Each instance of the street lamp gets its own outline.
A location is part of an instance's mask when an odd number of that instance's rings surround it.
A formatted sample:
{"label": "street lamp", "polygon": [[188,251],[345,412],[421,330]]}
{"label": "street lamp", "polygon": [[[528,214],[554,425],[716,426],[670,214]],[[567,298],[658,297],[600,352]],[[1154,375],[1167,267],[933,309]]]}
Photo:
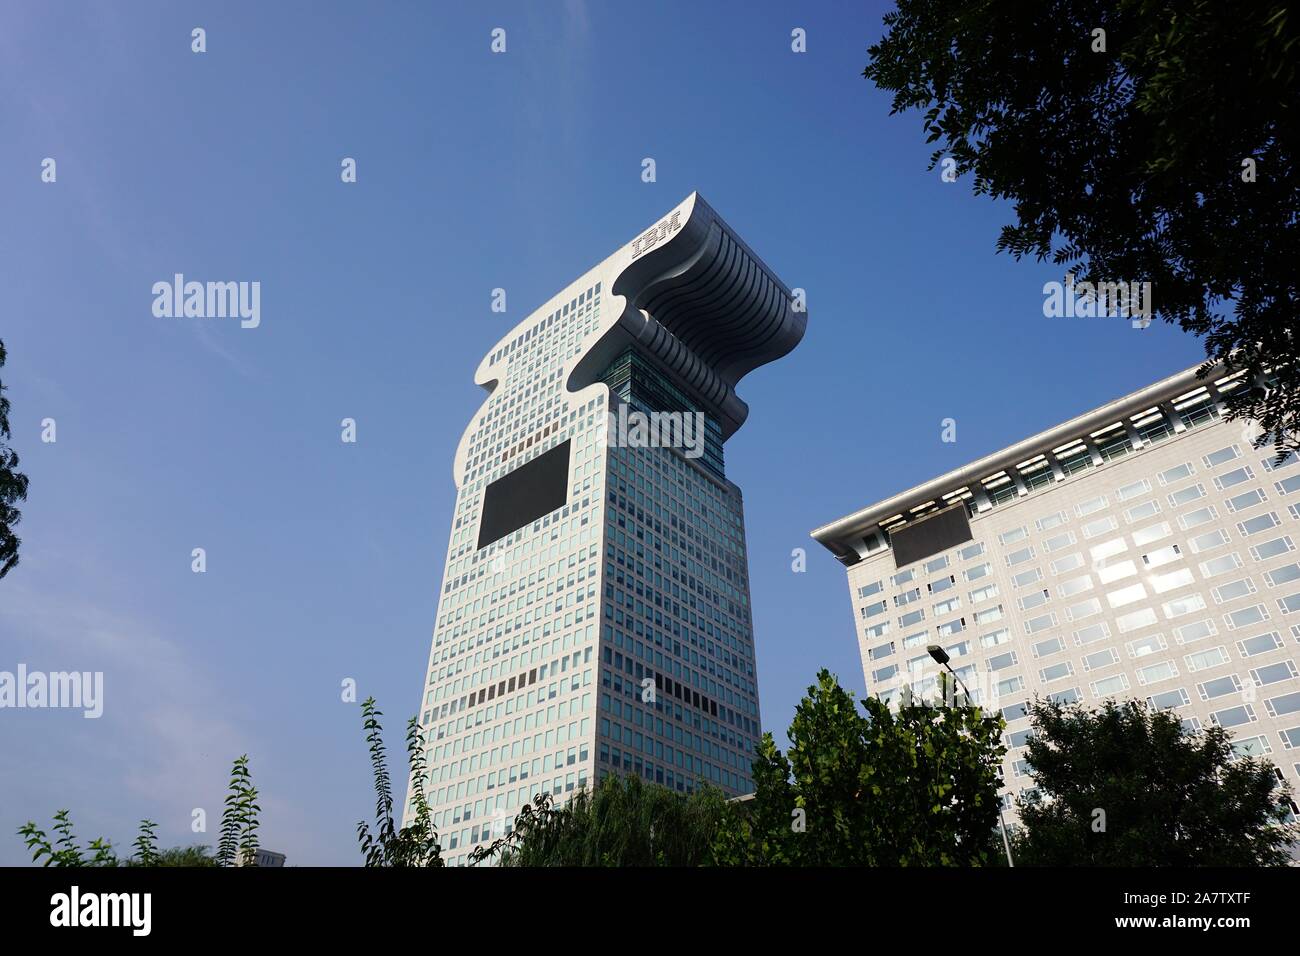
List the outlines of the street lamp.
{"label": "street lamp", "polygon": [[[971,703],[972,695],[964,683],[950,665],[950,657],[942,646],[936,644],[927,646],[927,652],[934,661],[946,669],[966,694],[967,704]],[[1014,865],[1004,818],[1002,797],[999,795],[998,809],[1000,830],[1009,867],[1013,867]]]}

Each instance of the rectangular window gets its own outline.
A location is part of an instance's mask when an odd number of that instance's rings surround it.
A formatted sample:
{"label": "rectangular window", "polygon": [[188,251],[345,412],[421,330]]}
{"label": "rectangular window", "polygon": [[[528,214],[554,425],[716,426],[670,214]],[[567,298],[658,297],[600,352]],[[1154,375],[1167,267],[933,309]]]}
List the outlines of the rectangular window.
{"label": "rectangular window", "polygon": [[1053,574],[1057,575],[1071,571],[1083,566],[1085,562],[1084,558],[1082,554],[1075,554],[1057,560],[1052,562],[1050,566]]}
{"label": "rectangular window", "polygon": [[1157,524],[1133,531],[1132,535],[1135,546],[1141,547],[1168,536],[1172,532],[1168,522],[1161,522]]}
{"label": "rectangular window", "polygon": [[1130,642],[1126,646],[1129,656],[1135,658],[1141,658],[1165,650],[1167,645],[1162,635],[1156,634]]}
{"label": "rectangular window", "polygon": [[932,559],[924,564],[927,574],[934,574],[945,569],[949,566],[949,558],[945,555]]}
{"label": "rectangular window", "polygon": [[1034,550],[1031,546],[1013,552],[1007,555],[1006,559],[1008,565],[1013,567],[1033,559],[1034,555]]}
{"label": "rectangular window", "polygon": [[1164,565],[1181,559],[1181,550],[1178,545],[1174,544],[1143,555],[1142,560],[1145,565],[1152,568],[1160,567]]}
{"label": "rectangular window", "polygon": [[1100,496],[1081,503],[1076,506],[1076,512],[1081,517],[1097,512],[1107,507],[1108,502],[1105,496]]}
{"label": "rectangular window", "polygon": [[1176,642],[1181,645],[1195,642],[1217,634],[1217,628],[1211,619],[1201,621],[1184,625],[1173,630]]}
{"label": "rectangular window", "polygon": [[1106,597],[1111,608],[1118,608],[1145,599],[1147,595],[1144,587],[1140,582],[1107,593]]}
{"label": "rectangular window", "polygon": [[897,664],[892,664],[885,667],[872,671],[872,677],[873,683],[880,683],[891,680],[898,674],[898,668]]}
{"label": "rectangular window", "polygon": [[909,583],[916,578],[916,569],[912,568],[893,575],[891,579],[893,585],[896,587]]}
{"label": "rectangular window", "polygon": [[1125,501],[1130,500],[1151,490],[1151,482],[1144,478],[1137,481],[1118,488],[1117,494],[1120,501]]}
{"label": "rectangular window", "polygon": [[1241,627],[1247,627],[1269,619],[1269,614],[1266,607],[1260,603],[1251,607],[1246,608],[1224,615],[1224,619],[1229,630],[1233,630]]}
{"label": "rectangular window", "polygon": [[1159,513],[1160,509],[1159,503],[1154,499],[1133,507],[1125,511],[1125,515],[1126,521],[1130,524],[1136,523]]}
{"label": "rectangular window", "polygon": [[933,607],[935,617],[940,617],[955,612],[960,606],[960,597],[954,597],[949,599],[935,604]]}
{"label": "rectangular window", "polygon": [[986,660],[986,667],[988,671],[995,672],[1011,668],[1017,664],[1017,654],[1013,651],[1010,651],[991,657]]}
{"label": "rectangular window", "polygon": [[924,620],[925,618],[925,609],[917,609],[901,616],[899,619],[899,626],[905,628],[910,627]]}
{"label": "rectangular window", "polygon": [[1187,487],[1167,496],[1171,507],[1178,508],[1190,503],[1204,496],[1205,492],[1204,486],[1198,483]]}
{"label": "rectangular window", "polygon": [[1092,682],[1090,686],[1092,694],[1096,697],[1102,698],[1123,693],[1129,689],[1129,683],[1125,674],[1118,674],[1110,677]]}
{"label": "rectangular window", "polygon": [[999,593],[999,588],[997,584],[990,584],[973,590],[969,595],[969,600],[974,604],[997,597]]}
{"label": "rectangular window", "polygon": [[1042,579],[1042,573],[1040,568],[1035,567],[1012,576],[1013,585],[1018,588],[1032,584]]}
{"label": "rectangular window", "polygon": [[1282,638],[1275,632],[1261,635],[1238,642],[1237,646],[1242,657],[1251,657],[1270,652],[1283,646]]}
{"label": "rectangular window", "polygon": [[1211,713],[1211,720],[1217,725],[1226,729],[1252,722],[1257,719],[1251,705],[1243,705]]}
{"label": "rectangular window", "polygon": [[1212,679],[1197,685],[1200,698],[1205,701],[1212,700],[1231,694],[1239,693],[1242,687],[1240,679],[1234,673],[1225,676]]}
{"label": "rectangular window", "polygon": [[1147,698],[1148,703],[1153,709],[1160,710],[1172,709],[1189,704],[1190,700],[1186,690],[1181,688],[1161,692]]}
{"label": "rectangular window", "polygon": [[1224,491],[1239,484],[1254,478],[1254,474],[1252,470],[1249,466],[1244,466],[1235,470],[1214,478],[1214,483],[1220,491]]}
{"label": "rectangular window", "polygon": [[1059,637],[1054,637],[1049,639],[1033,644],[1032,649],[1035,658],[1042,658],[1059,652],[1064,649],[1064,644]]}
{"label": "rectangular window", "polygon": [[873,660],[877,660],[892,656],[895,652],[895,646],[891,641],[890,643],[870,648],[868,652],[869,658]]}
{"label": "rectangular window", "polygon": [[1300,489],[1300,475],[1293,475],[1285,479],[1274,483],[1275,487],[1279,494],[1285,496],[1293,493]]}
{"label": "rectangular window", "polygon": [[1203,463],[1207,469],[1211,469],[1227,463],[1240,457],[1241,453],[1239,447],[1233,444],[1203,456]]}
{"label": "rectangular window", "polygon": [[1216,603],[1224,603],[1244,597],[1254,593],[1256,589],[1251,579],[1247,577],[1221,585],[1212,589],[1211,593]]}
{"label": "rectangular window", "polygon": [[1085,671],[1095,671],[1119,662],[1119,656],[1113,648],[1106,648],[1085,656],[1082,661]]}
{"label": "rectangular window", "polygon": [[951,588],[955,587],[955,576],[951,575],[939,578],[932,581],[927,585],[928,589],[931,594],[941,593]]}
{"label": "rectangular window", "polygon": [[1111,635],[1106,622],[1100,622],[1080,629],[1074,632],[1073,636],[1076,644],[1080,646],[1085,646],[1106,639]]}
{"label": "rectangular window", "polygon": [[999,539],[1000,543],[1005,546],[1024,540],[1027,536],[1027,532],[1025,527],[1021,527],[1009,530],[1000,534]]}
{"label": "rectangular window", "polygon": [[1256,561],[1264,561],[1288,552],[1295,549],[1290,536],[1283,536],[1250,548],[1250,552]]}
{"label": "rectangular window", "polygon": [[965,626],[965,618],[959,618],[953,621],[947,622],[941,625],[936,629],[939,636],[944,637],[951,636],[964,630]]}
{"label": "rectangular window", "polygon": [[1123,537],[1119,537],[1089,548],[1089,552],[1094,563],[1104,561],[1127,550],[1128,546]]}
{"label": "rectangular window", "polygon": [[1073,667],[1070,662],[1066,661],[1048,666],[1040,671],[1040,678],[1043,683],[1050,683],[1073,675]]}
{"label": "rectangular window", "polygon": [[983,542],[976,542],[963,548],[958,551],[959,558],[964,561],[982,555],[985,551],[985,546]]}
{"label": "rectangular window", "polygon": [[1043,548],[1045,552],[1052,553],[1063,549],[1072,546],[1076,540],[1072,531],[1066,531],[1062,533],[1046,539],[1043,542]]}
{"label": "rectangular window", "polygon": [[1278,598],[1278,605],[1281,612],[1285,614],[1293,613],[1300,609],[1300,593],[1296,593],[1283,598]]}
{"label": "rectangular window", "polygon": [[1057,625],[1057,619],[1055,613],[1050,613],[1025,621],[1026,634],[1032,635]]}
{"label": "rectangular window", "polygon": [[1005,644],[1010,642],[1010,633],[1007,628],[1003,628],[980,637],[981,646],[985,648],[990,648]]}
{"label": "rectangular window", "polygon": [[1146,666],[1137,668],[1135,672],[1140,684],[1145,685],[1178,676],[1176,665],[1171,661],[1161,661]]}
{"label": "rectangular window", "polygon": [[964,574],[968,582],[980,579],[988,575],[991,570],[991,566],[988,562],[965,569]]}
{"label": "rectangular window", "polygon": [[1293,693],[1273,698],[1265,701],[1266,709],[1271,716],[1276,717],[1300,711],[1300,692]]}
{"label": "rectangular window", "polygon": [[1191,476],[1194,472],[1193,465],[1189,462],[1169,469],[1158,474],[1158,479],[1162,485],[1168,485],[1185,479]]}
{"label": "rectangular window", "polygon": [[1226,531],[1220,528],[1216,530],[1202,535],[1190,538],[1189,545],[1193,553],[1201,553],[1225,545],[1230,540]]}
{"label": "rectangular window", "polygon": [[893,600],[895,607],[902,607],[919,600],[921,596],[920,588],[912,588],[894,596]]}
{"label": "rectangular window", "polygon": [[888,633],[890,626],[890,621],[884,621],[866,628],[865,633],[868,640],[881,637]]}
{"label": "rectangular window", "polygon": [[858,589],[858,596],[860,599],[868,597],[880,592],[883,586],[883,581],[877,581],[871,584],[864,585]]}
{"label": "rectangular window", "polygon": [[1205,608],[1206,604],[1203,595],[1196,593],[1166,602],[1162,605],[1162,609],[1167,619],[1173,619]]}
{"label": "rectangular window", "polygon": [[1281,523],[1275,512],[1268,512],[1250,519],[1237,525],[1239,533],[1245,536],[1251,536],[1255,534],[1275,527]]}
{"label": "rectangular window", "polygon": [[1114,516],[1106,516],[1083,525],[1082,530],[1085,537],[1090,539],[1114,530],[1118,527],[1118,523]]}
{"label": "rectangular window", "polygon": [[1183,587],[1194,583],[1194,577],[1190,569],[1182,568],[1166,574],[1154,575],[1150,578],[1152,586],[1156,593],[1163,593]]}
{"label": "rectangular window", "polygon": [[1242,566],[1243,562],[1238,554],[1232,553],[1215,558],[1200,564],[1200,569],[1203,577],[1209,578],[1230,572]]}
{"label": "rectangular window", "polygon": [[1292,680],[1300,676],[1295,663],[1288,659],[1251,670],[1250,675],[1257,686],[1264,686],[1283,681]]}
{"label": "rectangular window", "polygon": [[1020,676],[1015,676],[1002,681],[997,684],[997,688],[998,696],[1000,697],[1016,693],[1024,689],[1024,679]]}
{"label": "rectangular window", "polygon": [[984,626],[995,622],[1002,619],[1004,615],[1003,606],[1000,604],[993,607],[982,609],[974,613],[973,617],[977,626]]}
{"label": "rectangular window", "polygon": [[1206,506],[1178,517],[1180,527],[1184,530],[1190,530],[1213,521],[1217,518],[1217,510],[1212,506]]}
{"label": "rectangular window", "polygon": [[1184,659],[1189,671],[1195,672],[1222,665],[1231,659],[1225,647],[1220,646],[1187,655]]}
{"label": "rectangular window", "polygon": [[1044,589],[1039,591],[1033,592],[1019,599],[1017,603],[1022,611],[1028,611],[1046,604],[1050,600],[1049,592]]}
{"label": "rectangular window", "polygon": [[1058,594],[1060,597],[1067,598],[1091,589],[1094,585],[1090,575],[1085,574],[1062,582],[1058,587]]}
{"label": "rectangular window", "polygon": [[1151,625],[1156,623],[1157,617],[1155,610],[1150,608],[1145,608],[1119,616],[1115,620],[1120,633],[1127,633],[1142,627]]}
{"label": "rectangular window", "polygon": [[1264,576],[1269,586],[1274,587],[1300,579],[1300,563],[1293,563],[1265,572]]}
{"label": "rectangular window", "polygon": [[886,610],[886,604],[883,600],[869,605],[862,607],[862,617],[869,618],[881,614]]}
{"label": "rectangular window", "polygon": [[1102,584],[1108,584],[1137,573],[1136,567],[1133,561],[1129,560],[1107,562],[1103,564],[1099,563],[1096,568],[1098,578]]}
{"label": "rectangular window", "polygon": [[1239,512],[1247,510],[1267,500],[1264,491],[1258,487],[1242,494],[1226,499],[1225,504],[1230,511]]}
{"label": "rectangular window", "polygon": [[1036,526],[1039,532],[1045,532],[1061,526],[1067,521],[1067,515],[1063,510],[1054,514],[1037,519]]}

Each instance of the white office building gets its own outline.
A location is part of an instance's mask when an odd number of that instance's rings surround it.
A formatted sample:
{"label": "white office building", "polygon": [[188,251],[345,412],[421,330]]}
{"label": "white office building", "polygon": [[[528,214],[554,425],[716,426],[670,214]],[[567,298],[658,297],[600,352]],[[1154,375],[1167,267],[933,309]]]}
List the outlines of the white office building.
{"label": "white office building", "polygon": [[744,374],[789,352],[802,337],[807,317],[789,291],[699,196],[694,194],[529,315],[490,349],[473,377],[489,393],[462,437],[452,472],[458,491],[437,618],[419,709],[430,771],[425,788],[448,862],[465,863],[471,849],[509,831],[518,809],[542,791],[559,800],[611,773],[633,774],[686,794],[705,782],[732,796],[752,791],[750,761],[761,732],[741,491],[725,474],[723,446],[749,413],[734,389]]}
{"label": "white office building", "polygon": [[1300,513],[1300,462],[1293,456],[1276,466],[1272,449],[1253,449],[1251,427],[1224,420],[1224,395],[1251,384],[1240,374],[1199,379],[1192,368],[816,530],[812,535],[846,564],[866,687],[870,693],[895,700],[904,684],[929,695],[939,672],[926,646],[940,644],[977,700],[1001,710],[1007,721],[1006,800],[1029,788],[1023,749],[1029,730],[1024,703],[1035,695],[1095,705],[1107,698],[1137,698],[1176,712],[1190,729],[1218,725],[1231,731],[1239,753],[1265,756],[1300,791]]}

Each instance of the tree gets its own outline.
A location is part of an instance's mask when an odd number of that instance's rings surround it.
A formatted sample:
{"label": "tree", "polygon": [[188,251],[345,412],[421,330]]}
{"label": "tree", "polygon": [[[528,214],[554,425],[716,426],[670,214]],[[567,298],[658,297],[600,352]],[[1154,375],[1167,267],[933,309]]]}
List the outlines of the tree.
{"label": "tree", "polygon": [[217,865],[225,867],[253,865],[259,847],[257,833],[260,823],[259,819],[260,807],[257,802],[258,791],[252,784],[246,753],[234,761],[228,791],[224,804],[217,855]]}
{"label": "tree", "polygon": [[1278,451],[1300,447],[1300,370],[1295,339],[1300,223],[1300,182],[1297,178],[1300,25],[1283,0],[1241,5],[1202,0],[1056,0],[970,4],[967,0],[900,0],[880,41],[871,46],[864,76],[893,95],[891,114],[920,108],[928,142],[938,142],[929,166],[950,157],[954,175],[973,174],[974,193],[1013,201],[1016,224],[1003,226],[996,250],[1050,260],[1079,276],[1079,292],[1097,294],[1098,283],[1150,281],[1152,314],[1205,339],[1207,375],[1217,364],[1249,373],[1247,385],[1226,396],[1230,415],[1255,419]]}
{"label": "tree", "polygon": [[[9,399],[4,395],[5,387],[0,381],[0,578],[5,577],[19,562],[18,548],[22,540],[16,536],[13,529],[21,519],[21,513],[16,506],[17,502],[25,500],[28,488],[28,478],[16,470],[19,464],[19,456],[6,444],[11,436],[8,414],[10,409]],[[6,359],[6,349],[0,341],[0,369],[4,366]]]}
{"label": "tree", "polygon": [[779,752],[770,734],[764,734],[753,769],[756,792],[726,823],[715,846],[718,863],[726,865],[798,865],[803,866],[984,865],[995,861],[989,834],[997,824],[1000,762],[1005,750],[1001,742],[1002,718],[987,718],[978,707],[901,706],[896,712],[880,699],[867,697],[859,714],[852,695],[824,668],[798,707],[789,731],[789,757]]}
{"label": "tree", "polygon": [[500,866],[523,867],[602,866],[625,867],[702,867],[713,863],[712,843],[729,806],[719,789],[705,785],[687,797],[660,785],[644,783],[639,776],[614,774],[606,777],[594,790],[578,789],[564,805],[555,808],[548,793],[539,794],[517,814],[510,833],[499,836],[492,844],[478,847],[470,856],[474,864],[496,859]]}
{"label": "tree", "polygon": [[19,828],[18,834],[23,837],[28,848],[33,851],[33,862],[44,860],[42,866],[49,867],[117,866],[118,862],[110,843],[100,837],[92,841],[85,852],[79,847],[73,831],[69,810],[61,809],[54,814],[54,830],[56,837],[52,840],[31,820]]}
{"label": "tree", "polygon": [[1195,733],[1184,731],[1180,720],[1169,711],[1154,711],[1142,702],[1105,702],[1098,711],[1039,699],[1029,705],[1033,730],[1026,758],[1038,793],[1017,803],[1023,827],[1016,835],[1014,851],[1017,864],[1075,866],[1223,866],[1280,865],[1287,860],[1287,845],[1300,834],[1294,825],[1287,825],[1289,789],[1267,761],[1235,755],[1228,732],[1217,726]]}
{"label": "tree", "polygon": [[439,867],[445,865],[425,793],[427,765],[418,722],[414,716],[408,721],[406,741],[410,768],[410,790],[414,819],[410,825],[397,829],[394,822],[391,780],[386,764],[386,751],[378,718],[382,716],[372,696],[362,703],[363,722],[369,749],[377,798],[375,832],[364,820],[358,824],[358,837],[366,867]]}

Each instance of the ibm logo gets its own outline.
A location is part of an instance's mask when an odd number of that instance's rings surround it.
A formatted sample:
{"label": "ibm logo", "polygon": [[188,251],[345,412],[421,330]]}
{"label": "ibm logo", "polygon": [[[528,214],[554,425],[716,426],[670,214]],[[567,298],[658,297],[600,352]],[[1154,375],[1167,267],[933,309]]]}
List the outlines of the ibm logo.
{"label": "ibm logo", "polygon": [[679,221],[680,211],[676,211],[668,218],[663,221],[633,242],[632,260],[653,249],[658,243],[666,240],[682,227]]}

